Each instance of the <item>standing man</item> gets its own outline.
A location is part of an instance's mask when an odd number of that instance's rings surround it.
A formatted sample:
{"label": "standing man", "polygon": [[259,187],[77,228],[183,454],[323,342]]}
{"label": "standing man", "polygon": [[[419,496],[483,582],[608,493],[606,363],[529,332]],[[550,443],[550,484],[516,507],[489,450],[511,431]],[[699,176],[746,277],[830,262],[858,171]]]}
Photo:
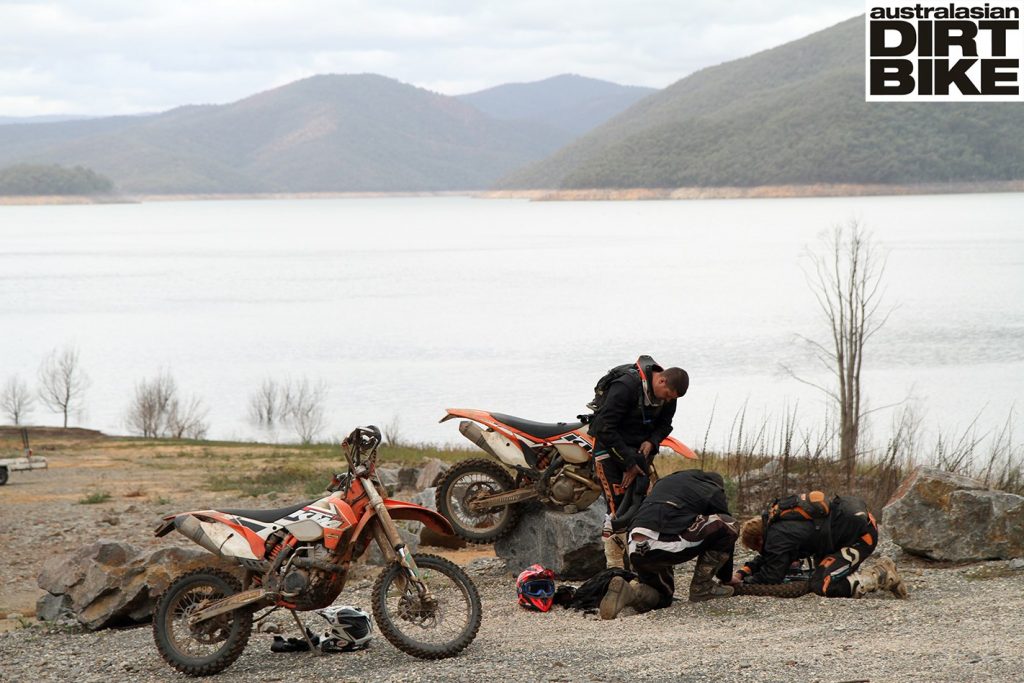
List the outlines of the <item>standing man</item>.
{"label": "standing man", "polygon": [[603,489],[607,507],[603,536],[608,567],[623,567],[624,533],[614,533],[611,524],[625,493],[638,477],[645,477],[662,440],[671,434],[677,399],[686,393],[689,382],[687,371],[677,367],[664,369],[649,356],[642,355],[633,366],[619,366],[604,376],[595,389],[595,412],[590,425],[590,434],[595,437],[595,469]]}
{"label": "standing man", "polygon": [[675,588],[673,572],[675,565],[697,558],[689,590],[689,601],[696,602],[732,596],[733,588],[724,584],[732,577],[734,545],[739,534],[739,524],[729,513],[723,479],[719,473],[685,469],[660,479],[640,506],[630,526],[628,544],[630,566],[637,575],[637,581],[627,582],[621,577],[612,578],[599,609],[601,619],[614,619],[624,607],[630,606],[641,612],[671,605]]}

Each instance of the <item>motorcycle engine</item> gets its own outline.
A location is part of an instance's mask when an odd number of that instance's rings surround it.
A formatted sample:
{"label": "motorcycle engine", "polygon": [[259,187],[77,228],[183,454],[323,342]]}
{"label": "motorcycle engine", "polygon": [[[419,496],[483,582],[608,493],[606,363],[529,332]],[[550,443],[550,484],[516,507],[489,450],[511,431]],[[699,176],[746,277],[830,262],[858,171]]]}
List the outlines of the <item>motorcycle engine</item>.
{"label": "motorcycle engine", "polygon": [[585,477],[585,472],[579,472],[574,466],[566,465],[551,478],[549,485],[549,495],[552,501],[562,506],[573,506],[578,510],[585,509],[599,497],[599,492],[567,476],[565,472],[570,469],[575,473]]}

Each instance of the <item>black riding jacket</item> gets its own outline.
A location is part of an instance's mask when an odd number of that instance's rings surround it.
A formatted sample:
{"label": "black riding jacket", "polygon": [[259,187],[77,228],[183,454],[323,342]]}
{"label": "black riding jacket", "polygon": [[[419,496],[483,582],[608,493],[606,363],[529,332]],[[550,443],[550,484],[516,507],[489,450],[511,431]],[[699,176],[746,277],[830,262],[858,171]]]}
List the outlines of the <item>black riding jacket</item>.
{"label": "black riding jacket", "polygon": [[665,534],[681,534],[692,525],[697,515],[730,514],[721,474],[696,470],[684,470],[661,478],[643,502],[631,523],[631,529],[640,527]]}
{"label": "black riding jacket", "polygon": [[856,496],[836,497],[832,503],[832,512],[820,529],[816,529],[814,520],[788,519],[769,523],[761,554],[745,564],[741,572],[745,574],[745,582],[760,584],[773,584],[782,583],[789,567],[793,562],[812,557],[818,563],[826,556],[855,543],[875,526],[864,501]]}
{"label": "black riding jacket", "polygon": [[[676,400],[659,401],[650,393],[645,393],[639,374],[634,370],[615,379],[608,388],[604,403],[591,420],[589,432],[596,440],[596,451],[607,450],[621,465],[623,469],[630,469],[635,463],[647,474],[647,460],[639,454],[638,447],[645,441],[651,441],[655,454],[661,441],[672,432],[672,421],[676,408]],[[658,366],[652,366],[651,373],[662,369]]]}

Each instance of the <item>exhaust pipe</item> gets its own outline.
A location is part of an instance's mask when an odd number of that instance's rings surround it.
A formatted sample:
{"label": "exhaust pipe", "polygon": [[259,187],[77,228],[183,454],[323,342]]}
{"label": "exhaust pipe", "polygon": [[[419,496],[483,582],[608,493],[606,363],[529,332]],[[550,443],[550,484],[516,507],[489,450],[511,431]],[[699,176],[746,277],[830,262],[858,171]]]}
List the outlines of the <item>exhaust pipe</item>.
{"label": "exhaust pipe", "polygon": [[468,439],[478,447],[496,459],[501,461],[501,459],[484,437],[484,434],[479,425],[471,421],[466,420],[459,422],[459,430],[462,435]]}
{"label": "exhaust pipe", "polygon": [[220,546],[202,529],[199,519],[192,515],[180,515],[174,519],[174,525],[177,530],[185,536],[205,549],[217,556],[224,557]]}

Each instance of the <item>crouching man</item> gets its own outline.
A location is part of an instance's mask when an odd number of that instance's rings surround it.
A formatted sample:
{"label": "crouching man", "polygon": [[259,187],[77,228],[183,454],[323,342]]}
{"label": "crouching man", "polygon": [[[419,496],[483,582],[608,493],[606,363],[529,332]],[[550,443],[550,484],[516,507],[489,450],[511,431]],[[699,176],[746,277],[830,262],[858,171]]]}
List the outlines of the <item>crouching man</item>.
{"label": "crouching man", "polygon": [[815,569],[809,581],[812,592],[825,597],[860,597],[876,590],[888,590],[900,598],[907,598],[908,592],[893,561],[883,556],[869,566],[861,566],[875,549],[878,539],[877,525],[864,500],[855,496],[837,496],[829,503],[821,492],[816,491],[775,501],[764,515],[744,522],[741,532],[741,544],[760,554],[733,574],[731,583],[782,584],[790,565],[812,557],[815,562]]}
{"label": "crouching man", "polygon": [[672,474],[659,480],[638,509],[629,526],[627,550],[630,566],[638,579],[629,583],[620,577],[613,577],[598,610],[602,619],[614,619],[627,605],[640,612],[667,607],[671,604],[675,588],[673,574],[674,566],[695,558],[697,562],[689,590],[689,600],[695,602],[731,596],[734,589],[716,581],[727,582],[732,578],[734,545],[739,533],[739,524],[729,513],[722,476],[716,473],[697,470],[688,470]]}

